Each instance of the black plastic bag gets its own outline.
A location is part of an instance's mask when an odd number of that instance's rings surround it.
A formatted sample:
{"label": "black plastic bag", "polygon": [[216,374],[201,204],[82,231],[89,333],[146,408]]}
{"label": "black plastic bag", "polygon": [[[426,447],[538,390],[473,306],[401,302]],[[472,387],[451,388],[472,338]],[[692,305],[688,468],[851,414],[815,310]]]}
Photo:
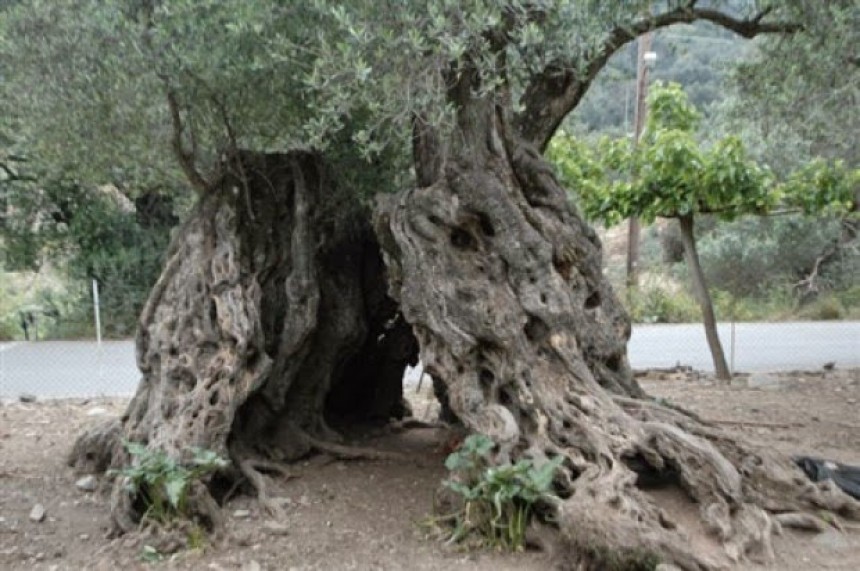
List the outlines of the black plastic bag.
{"label": "black plastic bag", "polygon": [[807,457],[795,457],[795,462],[813,482],[818,482],[830,479],[841,489],[846,493],[857,499],[860,499],[860,467],[842,464],[817,458]]}

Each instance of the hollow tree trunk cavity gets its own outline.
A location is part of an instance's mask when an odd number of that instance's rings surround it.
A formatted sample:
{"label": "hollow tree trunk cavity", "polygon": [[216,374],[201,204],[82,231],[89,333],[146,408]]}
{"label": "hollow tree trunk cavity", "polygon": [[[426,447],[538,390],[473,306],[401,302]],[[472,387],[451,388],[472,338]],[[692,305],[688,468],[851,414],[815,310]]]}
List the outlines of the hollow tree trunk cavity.
{"label": "hollow tree trunk cavity", "polygon": [[651,473],[675,482],[699,508],[702,520],[730,559],[770,555],[771,513],[825,506],[857,514],[859,504],[835,490],[812,487],[788,459],[746,446],[689,414],[648,401],[632,378],[625,349],[631,325],[602,273],[600,245],[596,235],[571,207],[551,168],[533,147],[517,138],[496,102],[456,88],[452,91],[458,110],[458,129],[437,151],[442,155],[435,180],[425,172],[418,188],[378,198],[373,220],[389,272],[389,288],[419,341],[424,369],[444,388],[451,411],[469,430],[487,435],[497,443],[496,462],[530,458],[539,463],[559,454],[565,461],[553,487],[561,499],[555,509],[559,528],[571,550],[571,567],[605,569],[610,563],[652,556],[688,569],[710,569],[726,562],[697,553],[684,533],[638,484],[640,474]]}
{"label": "hollow tree trunk cavity", "polygon": [[[261,482],[254,465],[300,458],[320,443],[338,441],[341,436],[331,427],[344,428],[350,423],[401,417],[405,411],[401,385],[404,366],[416,363],[417,344],[399,314],[397,305],[387,296],[381,256],[365,211],[352,189],[339,187],[324,161],[315,154],[303,152],[268,155],[241,152],[226,164],[221,182],[205,194],[193,215],[181,228],[170,249],[164,269],[140,317],[136,358],[143,377],[120,425],[107,426],[81,436],[69,461],[81,468],[123,467],[132,461],[119,446],[119,439],[142,443],[180,459],[191,446],[210,449],[229,459],[253,482]],[[140,514],[120,481],[115,483],[111,513],[120,530],[133,529]]]}
{"label": "hollow tree trunk cavity", "polygon": [[724,380],[729,380],[731,376],[719,336],[713,305],[700,262],[695,242],[694,227],[694,219],[692,214],[679,217],[679,222],[681,233],[685,261],[689,270],[695,296],[701,309],[706,338],[714,365],[717,378]]}

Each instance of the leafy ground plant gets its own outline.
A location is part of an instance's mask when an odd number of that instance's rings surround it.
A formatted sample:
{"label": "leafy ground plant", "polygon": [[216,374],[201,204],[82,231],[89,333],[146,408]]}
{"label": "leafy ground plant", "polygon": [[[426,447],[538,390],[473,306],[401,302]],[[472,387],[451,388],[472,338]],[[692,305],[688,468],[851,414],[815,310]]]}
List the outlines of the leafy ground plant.
{"label": "leafy ground plant", "polygon": [[182,463],[167,455],[163,450],[151,449],[140,443],[124,442],[125,448],[132,457],[132,462],[124,468],[113,473],[125,478],[128,491],[141,502],[144,510],[140,521],[151,521],[164,525],[176,520],[187,519],[187,503],[189,490],[194,482],[215,471],[227,467],[228,461],[222,458],[212,451],[199,448],[189,448],[190,458],[187,463]]}
{"label": "leafy ground plant", "polygon": [[532,459],[522,459],[514,464],[491,465],[491,455],[495,443],[484,435],[470,435],[458,450],[448,456],[445,464],[453,476],[443,484],[458,497],[457,507],[453,513],[440,515],[436,520],[452,525],[448,542],[455,543],[468,538],[474,539],[479,546],[495,547],[514,551],[524,549],[526,530],[537,506],[542,501],[548,501],[555,497],[551,491],[553,479],[563,460],[560,456],[538,466]]}

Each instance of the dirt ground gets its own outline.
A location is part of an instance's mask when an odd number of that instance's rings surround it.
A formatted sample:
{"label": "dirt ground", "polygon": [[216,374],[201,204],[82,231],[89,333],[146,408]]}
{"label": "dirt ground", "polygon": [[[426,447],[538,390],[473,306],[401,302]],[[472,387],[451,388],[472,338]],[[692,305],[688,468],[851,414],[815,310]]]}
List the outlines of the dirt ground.
{"label": "dirt ground", "polygon": [[[444,465],[446,432],[434,429],[380,430],[363,445],[406,451],[418,462],[345,462],[321,455],[294,466],[292,479],[269,479],[269,492],[284,508],[280,521],[265,515],[251,497],[235,497],[225,508],[227,523],[223,536],[203,550],[183,552],[155,563],[143,563],[141,553],[148,540],[140,535],[108,539],[108,487],[103,481],[95,492],[83,492],[74,485],[78,477],[64,464],[65,456],[78,432],[123,410],[126,401],[95,399],[27,403],[7,402],[0,406],[0,569],[76,570],[81,569],[210,569],[214,570],[413,569],[539,570],[550,567],[550,555],[538,552],[507,554],[489,552],[464,553],[427,538],[419,523],[430,512],[434,489],[445,474]],[[730,387],[696,374],[652,372],[640,379],[648,393],[688,408],[742,436],[793,455],[806,454],[860,465],[860,370],[822,372],[796,372],[737,378]],[[771,569],[860,569],[860,526],[851,526],[840,532],[833,530],[819,535],[787,531],[775,540],[777,560]],[[426,383],[420,395],[408,389],[417,416],[432,416],[436,410]],[[45,508],[46,516],[42,522],[31,521],[30,513],[37,503]],[[742,569],[760,569],[751,564]]]}

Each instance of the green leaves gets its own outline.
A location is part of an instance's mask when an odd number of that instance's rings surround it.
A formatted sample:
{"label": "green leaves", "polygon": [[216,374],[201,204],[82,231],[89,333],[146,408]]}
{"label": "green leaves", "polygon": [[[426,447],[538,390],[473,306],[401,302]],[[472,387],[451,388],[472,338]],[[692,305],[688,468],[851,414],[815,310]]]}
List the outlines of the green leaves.
{"label": "green leaves", "polygon": [[687,95],[680,84],[672,82],[665,84],[658,81],[651,87],[647,100],[647,106],[648,112],[646,130],[646,138],[651,134],[655,134],[660,131],[667,130],[694,133],[700,121],[700,114],[689,101]]}
{"label": "green leaves", "polygon": [[447,457],[445,464],[454,476],[443,484],[463,499],[463,508],[447,518],[453,522],[453,531],[450,536],[450,541],[458,541],[471,534],[477,536],[479,543],[515,550],[523,548],[525,539],[525,530],[530,520],[535,505],[552,497],[551,484],[564,459],[560,456],[536,465],[535,460],[524,458],[514,464],[492,465],[491,453],[495,445],[492,440],[482,435],[470,435],[458,450]]}
{"label": "green leaves", "polygon": [[744,214],[766,214],[777,208],[798,209],[807,214],[846,212],[854,207],[854,193],[860,179],[860,170],[847,168],[842,162],[813,161],[792,174],[779,184],[770,170],[752,160],[740,139],[732,136],[721,139],[708,148],[697,142],[693,131],[699,116],[678,84],[656,84],[649,99],[652,105],[646,135],[636,148],[626,139],[602,139],[592,148],[561,133],[551,143],[548,156],[556,165],[563,181],[576,195],[589,218],[612,225],[634,215],[650,222],[657,217],[669,218],[708,212],[728,221]]}
{"label": "green leaves", "polygon": [[213,472],[227,467],[230,463],[212,451],[193,447],[188,449],[191,457],[184,463],[178,462],[161,449],[152,449],[141,443],[124,442],[124,446],[131,457],[130,464],[120,470],[111,472],[126,479],[126,487],[129,493],[141,500],[145,508],[142,519],[151,519],[160,523],[166,523],[175,519],[188,517],[186,504],[189,490],[193,483]]}
{"label": "green leaves", "polygon": [[791,174],[779,188],[786,204],[799,209],[806,214],[816,214],[821,213],[843,215],[853,210],[856,212],[858,205],[854,203],[856,190],[860,185],[860,168],[849,169],[842,161],[828,161],[816,159]]}
{"label": "green leaves", "polygon": [[451,471],[462,471],[471,470],[476,468],[486,461],[490,454],[494,445],[493,441],[484,435],[478,434],[473,434],[465,439],[458,450],[448,456],[445,462],[445,467]]}

